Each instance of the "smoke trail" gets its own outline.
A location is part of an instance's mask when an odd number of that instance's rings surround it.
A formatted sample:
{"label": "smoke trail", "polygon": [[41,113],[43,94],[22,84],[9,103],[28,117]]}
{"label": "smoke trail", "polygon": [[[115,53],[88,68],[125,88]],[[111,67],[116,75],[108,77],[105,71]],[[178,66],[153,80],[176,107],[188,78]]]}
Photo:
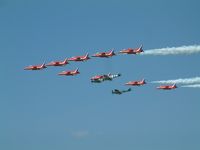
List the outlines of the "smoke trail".
{"label": "smoke trail", "polygon": [[170,47],[158,49],[153,49],[145,51],[143,51],[145,52],[140,54],[143,55],[172,55],[185,54],[189,54],[200,53],[200,45],[193,45],[189,46],[184,46],[178,47],[174,47],[168,48]]}
{"label": "smoke trail", "polygon": [[168,80],[154,81],[150,82],[153,83],[168,84],[200,84],[200,77],[196,77],[192,78],[188,78],[182,79]]}
{"label": "smoke trail", "polygon": [[195,88],[200,88],[200,84],[193,84],[191,85],[185,85],[180,87],[182,87]]}

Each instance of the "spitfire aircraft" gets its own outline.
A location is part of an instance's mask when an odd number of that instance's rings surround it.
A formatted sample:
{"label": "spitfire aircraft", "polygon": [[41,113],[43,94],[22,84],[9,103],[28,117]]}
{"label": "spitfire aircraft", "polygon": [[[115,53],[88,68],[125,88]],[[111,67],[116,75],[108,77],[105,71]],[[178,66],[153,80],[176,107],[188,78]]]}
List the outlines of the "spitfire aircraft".
{"label": "spitfire aircraft", "polygon": [[76,56],[66,59],[69,61],[88,61],[86,60],[90,59],[88,52],[85,56]]}
{"label": "spitfire aircraft", "polygon": [[107,74],[101,75],[97,75],[91,78],[91,82],[98,83],[100,83],[107,80],[112,81],[112,79],[116,78],[117,77],[121,76],[121,74],[114,74],[108,73],[110,74],[105,75]]}
{"label": "spitfire aircraft", "polygon": [[44,62],[43,64],[39,65],[31,65],[24,68],[24,70],[41,70],[47,68]]}
{"label": "spitfire aircraft", "polygon": [[63,66],[69,64],[67,60],[67,58],[63,61],[53,61],[47,64],[46,66]]}
{"label": "spitfire aircraft", "polygon": [[163,85],[156,88],[158,89],[167,90],[171,90],[177,88],[176,84],[172,84],[174,85]]}
{"label": "spitfire aircraft", "polygon": [[126,83],[125,84],[125,85],[136,86],[140,86],[146,84],[145,80],[144,79],[140,81],[130,81]]}
{"label": "spitfire aircraft", "polygon": [[111,57],[117,54],[114,53],[114,52],[113,48],[111,51],[107,52],[100,52],[99,54],[99,52],[93,55],[92,57],[96,57],[107,58]]}
{"label": "spitfire aircraft", "polygon": [[131,88],[130,88],[126,90],[120,90],[116,89],[112,90],[112,94],[116,94],[120,95],[126,92],[130,92],[131,90]]}
{"label": "spitfire aircraft", "polygon": [[144,52],[142,48],[142,44],[139,48],[130,48],[121,50],[119,53],[124,54],[140,54],[138,53]]}
{"label": "spitfire aircraft", "polygon": [[63,71],[57,74],[59,75],[72,76],[79,74],[81,73],[78,71],[78,67],[76,70],[67,71]]}

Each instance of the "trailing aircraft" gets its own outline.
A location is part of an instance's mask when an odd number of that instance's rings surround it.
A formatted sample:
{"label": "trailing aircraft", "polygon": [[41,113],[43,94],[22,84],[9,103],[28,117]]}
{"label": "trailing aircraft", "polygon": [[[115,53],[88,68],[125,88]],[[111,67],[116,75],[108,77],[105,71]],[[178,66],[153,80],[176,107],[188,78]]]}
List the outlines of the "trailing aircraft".
{"label": "trailing aircraft", "polygon": [[108,73],[110,74],[105,75],[107,74],[101,75],[97,75],[91,78],[91,82],[98,83],[100,83],[107,80],[112,81],[112,79],[116,78],[117,77],[121,76],[121,74],[114,74]]}
{"label": "trailing aircraft", "polygon": [[114,52],[113,48],[111,51],[107,52],[99,52],[93,55],[92,56],[92,57],[96,57],[107,58],[111,57],[117,54],[114,53]]}
{"label": "trailing aircraft", "polygon": [[176,84],[172,84],[174,85],[163,85],[156,88],[158,89],[167,90],[171,90],[177,88]]}
{"label": "trailing aircraft", "polygon": [[24,70],[41,70],[47,68],[44,62],[43,64],[39,65],[31,65],[24,68]]}
{"label": "trailing aircraft", "polygon": [[69,61],[88,61],[86,60],[90,59],[88,52],[85,56],[76,56],[66,59]]}
{"label": "trailing aircraft", "polygon": [[68,60],[67,62],[67,57],[64,61],[53,61],[47,64],[46,66],[63,66],[69,64]]}
{"label": "trailing aircraft", "polygon": [[78,71],[78,67],[76,70],[67,71],[63,71],[57,74],[59,75],[72,76],[79,74],[81,73]]}
{"label": "trailing aircraft", "polygon": [[140,54],[138,53],[144,52],[142,48],[142,44],[139,48],[130,48],[121,50],[119,53],[124,54]]}
{"label": "trailing aircraft", "polygon": [[112,94],[116,94],[120,95],[126,92],[130,92],[131,90],[131,88],[130,88],[126,90],[120,90],[116,89],[112,90]]}
{"label": "trailing aircraft", "polygon": [[126,83],[125,84],[125,85],[136,86],[140,86],[146,84],[145,79],[140,80],[142,81],[130,81]]}

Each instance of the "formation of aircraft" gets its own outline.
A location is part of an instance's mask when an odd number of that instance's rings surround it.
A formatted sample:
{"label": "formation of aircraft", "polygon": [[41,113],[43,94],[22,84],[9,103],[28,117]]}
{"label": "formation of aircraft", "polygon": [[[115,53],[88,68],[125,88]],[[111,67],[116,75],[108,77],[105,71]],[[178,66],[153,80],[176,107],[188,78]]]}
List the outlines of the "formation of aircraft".
{"label": "formation of aircraft", "polygon": [[117,54],[114,53],[114,52],[113,48],[111,51],[107,52],[99,52],[93,55],[92,56],[92,57],[96,57],[107,58],[111,57]]}
{"label": "formation of aircraft", "polygon": [[41,70],[47,68],[44,62],[43,64],[39,65],[31,65],[24,68],[24,70]]}
{"label": "formation of aircraft", "polygon": [[[44,63],[40,65],[31,65],[24,68],[24,70],[42,70],[46,68],[48,67],[46,66],[64,66],[70,63],[67,61],[86,61],[90,59],[88,52],[86,55],[82,56],[76,56],[69,58],[67,58],[62,61],[53,61],[47,64]],[[108,73],[110,74],[97,75],[91,78],[91,82],[96,83],[101,83],[105,81],[111,81],[115,78],[120,77],[121,75],[120,73],[116,74],[114,74]],[[136,48],[130,48],[119,51],[120,54],[139,54],[143,52],[142,44],[140,47]],[[116,55],[113,49],[107,52],[99,52],[93,55],[92,56],[92,57],[109,58]],[[64,71],[63,71],[57,74],[59,75],[62,76],[74,76],[81,73],[79,71],[78,68],[74,70]],[[125,84],[125,85],[130,86],[141,86],[145,84],[146,84],[145,80],[143,79],[139,81],[130,81],[126,83]],[[159,89],[166,90],[171,90],[177,88],[176,84],[172,84],[174,85],[162,85],[158,87],[155,88]],[[130,88],[126,90],[120,90],[116,89],[112,90],[112,94],[117,94],[119,95],[126,92],[130,92],[131,90],[131,88]]]}
{"label": "formation of aircraft", "polygon": [[48,66],[64,66],[70,63],[67,61],[67,57],[64,61],[53,61],[45,65]]}
{"label": "formation of aircraft", "polygon": [[162,85],[158,87],[157,88],[157,89],[168,90],[176,89],[177,88],[176,84],[172,84],[174,85]]}
{"label": "formation of aircraft", "polygon": [[119,74],[114,74],[108,73],[110,74],[98,75],[97,75],[91,78],[91,82],[98,83],[100,83],[107,80],[112,81],[112,79],[116,78],[122,75],[118,73]]}
{"label": "formation of aircraft", "polygon": [[124,54],[138,54],[142,52],[144,52],[142,48],[142,44],[139,48],[132,48],[124,49],[120,51],[119,52],[119,53]]}
{"label": "formation of aircraft", "polygon": [[126,90],[120,90],[116,89],[112,90],[112,94],[116,94],[120,95],[126,92],[130,92],[131,90],[131,88],[130,88]]}
{"label": "formation of aircraft", "polygon": [[59,75],[72,76],[79,74],[81,73],[78,71],[78,67],[76,70],[64,71],[63,71],[57,74]]}

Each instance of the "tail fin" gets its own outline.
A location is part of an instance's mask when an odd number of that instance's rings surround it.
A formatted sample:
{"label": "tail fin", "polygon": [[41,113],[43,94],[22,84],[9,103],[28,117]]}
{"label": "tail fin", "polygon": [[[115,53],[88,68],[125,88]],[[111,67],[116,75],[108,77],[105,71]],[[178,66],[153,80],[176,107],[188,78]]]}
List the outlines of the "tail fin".
{"label": "tail fin", "polygon": [[64,63],[69,64],[68,59],[69,58],[65,58],[63,62]]}
{"label": "tail fin", "polygon": [[139,46],[139,51],[141,52],[145,52],[143,50],[143,45],[141,44],[140,48]]}
{"label": "tail fin", "polygon": [[89,60],[89,53],[86,53],[85,57],[83,58],[86,59],[88,58]]}
{"label": "tail fin", "polygon": [[177,88],[176,84],[173,84],[172,87]]}
{"label": "tail fin", "polygon": [[74,71],[77,72],[78,72],[79,68],[78,68]]}
{"label": "tail fin", "polygon": [[41,66],[41,68],[45,68],[46,67],[45,62],[45,60]]}
{"label": "tail fin", "polygon": [[110,53],[108,54],[112,55],[115,55],[114,49],[111,49]]}
{"label": "tail fin", "polygon": [[131,88],[130,88],[126,91],[131,91]]}
{"label": "tail fin", "polygon": [[142,81],[145,85],[146,83],[145,79],[142,79]]}

